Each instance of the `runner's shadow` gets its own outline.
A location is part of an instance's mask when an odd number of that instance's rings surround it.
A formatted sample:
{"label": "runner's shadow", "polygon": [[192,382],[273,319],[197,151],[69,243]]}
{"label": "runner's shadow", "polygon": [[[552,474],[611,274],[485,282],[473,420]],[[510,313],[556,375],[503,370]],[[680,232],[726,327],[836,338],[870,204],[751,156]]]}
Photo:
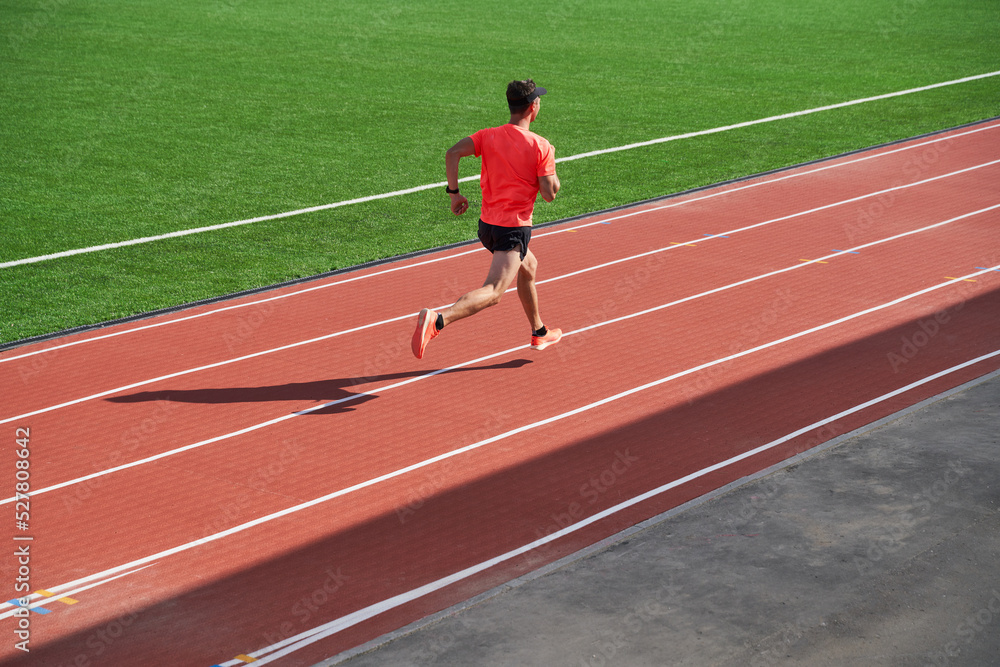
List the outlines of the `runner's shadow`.
{"label": "runner's shadow", "polygon": [[[351,411],[364,402],[377,398],[377,394],[362,391],[354,392],[348,389],[377,382],[400,380],[428,375],[434,371],[419,370],[385,374],[363,377],[344,378],[258,387],[210,388],[205,389],[148,391],[107,398],[106,401],[117,403],[135,403],[155,401],[182,403],[215,404],[290,401],[315,401],[328,406],[313,410],[306,414],[333,414]],[[449,369],[437,374],[441,375],[475,371],[515,369],[533,362],[527,359],[517,359],[503,363]]]}

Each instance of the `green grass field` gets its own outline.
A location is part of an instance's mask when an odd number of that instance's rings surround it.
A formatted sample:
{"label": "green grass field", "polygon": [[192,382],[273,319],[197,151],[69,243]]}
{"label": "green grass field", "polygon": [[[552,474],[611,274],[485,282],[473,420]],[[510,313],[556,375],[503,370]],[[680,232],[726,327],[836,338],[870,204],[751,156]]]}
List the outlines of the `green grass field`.
{"label": "green grass field", "polygon": [[[1000,70],[1000,5],[994,0],[837,0],[825,3],[794,3],[787,0],[624,0],[612,6],[591,0],[546,3],[305,0],[289,3],[242,0],[153,2],[149,0],[46,0],[21,3],[0,0],[0,229],[0,262],[287,211],[442,181],[446,148],[481,127],[506,122],[503,88],[510,79],[531,77],[549,90],[534,130],[547,137],[561,156],[699,130]],[[447,196],[437,190],[114,250],[0,269],[0,343],[108,320],[475,237],[478,187],[463,184],[475,208],[460,219],[449,214]],[[564,189],[555,203],[536,205],[536,224],[1000,115],[999,77],[733,131],[570,162],[558,167]],[[464,160],[462,176],[477,173],[475,160]]]}

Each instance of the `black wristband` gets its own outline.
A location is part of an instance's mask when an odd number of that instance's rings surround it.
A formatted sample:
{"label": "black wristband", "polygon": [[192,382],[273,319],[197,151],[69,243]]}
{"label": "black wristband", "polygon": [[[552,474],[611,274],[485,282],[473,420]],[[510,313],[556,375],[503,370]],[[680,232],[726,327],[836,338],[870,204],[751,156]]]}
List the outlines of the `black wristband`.
{"label": "black wristband", "polygon": [[459,194],[459,189],[451,190],[446,184],[446,193],[451,194]]}

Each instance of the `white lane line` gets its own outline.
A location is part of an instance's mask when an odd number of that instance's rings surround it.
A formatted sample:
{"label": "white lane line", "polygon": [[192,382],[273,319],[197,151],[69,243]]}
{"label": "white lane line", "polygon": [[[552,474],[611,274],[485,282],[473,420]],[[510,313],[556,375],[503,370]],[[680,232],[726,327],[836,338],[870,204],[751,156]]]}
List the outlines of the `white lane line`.
{"label": "white lane line", "polygon": [[[38,607],[43,607],[50,602],[54,602],[63,597],[71,597],[85,591],[102,585],[150,567],[156,563],[151,563],[142,567],[126,572],[58,594],[50,597],[46,597],[36,592],[14,599],[22,599],[26,597],[30,600],[40,600],[26,605],[30,609],[34,609]],[[0,619],[13,617],[16,609],[21,605],[12,605],[9,601],[0,604],[0,610],[7,610],[0,613]]]}
{"label": "white lane line", "polygon": [[[837,161],[812,169],[787,173],[780,176],[762,178],[736,187],[714,186],[717,190],[704,195],[680,198],[665,205],[648,208],[588,223],[546,231],[533,235],[534,240],[615,220],[628,218],[705,200],[754,188],[866,161],[989,130],[1000,128],[1000,123],[973,128],[959,133],[938,136],[925,141],[874,153],[843,161]],[[215,314],[253,306],[390,273],[431,264],[483,251],[477,246],[475,249],[404,265],[305,288],[253,301],[238,303],[190,315],[73,341],[13,356],[0,358],[0,363],[16,360],[82,344],[179,323]]]}
{"label": "white lane line", "polygon": [[[641,258],[661,252],[699,243],[703,243],[716,239],[759,228],[768,225],[808,215],[851,203],[924,184],[984,167],[998,164],[1000,159],[908,184],[893,187],[787,215],[715,234],[709,237],[700,237],[687,241],[620,259],[611,261],[541,281],[537,284],[552,282],[616,264]],[[628,214],[604,220],[609,221],[631,216],[635,214]],[[925,231],[943,223],[938,223],[915,231]],[[973,213],[973,214],[993,209],[989,207]],[[945,222],[950,222],[967,216],[961,216]],[[898,235],[875,243],[900,237]]]}
{"label": "white lane line", "polygon": [[435,263],[485,250],[477,246],[475,249],[391,268],[318,285],[258,300],[231,305],[161,322],[157,322],[133,328],[74,341],[10,357],[0,358],[0,363],[11,361],[82,344],[165,326],[167,326],[224,312],[254,306],[340,285],[407,269]]}
{"label": "white lane line", "polygon": [[[266,221],[409,194],[444,186],[447,182],[438,182],[395,191],[300,209],[281,213],[197,228],[175,231],[169,233],[15,260],[0,263],[0,269],[88,253],[118,248]],[[611,148],[597,150],[557,159],[556,162],[564,162],[661,143],[716,133],[810,114],[959,84],[1000,75],[1000,70],[910,89],[818,107],[720,127],[677,135]],[[459,179],[459,183],[478,179],[479,175]]]}
{"label": "white lane line", "polygon": [[325,340],[384,324],[400,321],[412,317],[416,317],[417,313],[413,313],[371,323],[325,335],[221,361],[136,382],[130,384],[96,393],[12,417],[0,420],[1,424],[75,405],[92,400],[162,381],[231,364]]}
{"label": "white lane line", "polygon": [[[191,374],[306,345],[327,340],[347,334],[415,317],[418,313],[414,312],[325,335],[225,360],[132,383],[14,416],[0,419],[0,425],[79,404],[117,393],[169,379]],[[699,237],[687,242],[663,247],[596,265],[562,275],[539,281],[535,284],[541,285],[656,254],[688,245],[707,242],[722,236],[731,235],[803,216],[896,191],[910,188],[1000,163],[1000,159],[966,168],[919,181],[877,191],[840,201],[723,232],[710,237]],[[610,221],[632,216],[635,212],[605,220]],[[517,287],[511,287],[507,292],[515,291]],[[934,225],[922,229],[931,229]]]}
{"label": "white lane line", "polygon": [[[142,465],[274,425],[301,415],[305,415],[366,397],[375,397],[387,391],[454,370],[526,349],[529,345],[522,345],[420,375],[401,381],[294,412],[232,432],[163,452],[141,459],[53,485],[33,490],[28,495],[32,496],[53,491],[117,472]],[[907,231],[897,235],[844,250],[821,257],[808,263],[800,263],[686,297],[654,307],[597,323],[564,333],[564,337],[580,333],[645,315],[770,277],[809,266],[816,261],[826,260],[908,236],[941,227],[948,224],[1000,208],[1000,203],[992,206],[955,217],[920,229]],[[0,505],[15,502],[16,496],[0,500]],[[985,270],[973,275],[979,275],[990,270]]]}
{"label": "white lane line", "polygon": [[[249,654],[262,666],[368,619],[439,590],[516,557],[536,549],[674,488],[754,456],[814,430],[960,370],[1000,355],[999,349],[932,375],[799,429],[773,441],[690,474],[620,503],[535,541],[425,585],[379,602]],[[230,660],[219,664],[225,667],[244,663]]]}
{"label": "white lane line", "polygon": [[[817,262],[827,260],[848,254],[859,250],[927,231],[964,219],[1000,208],[1000,203],[992,206],[968,213],[922,228],[905,232],[889,237],[817,258],[805,263],[800,263],[706,291],[631,314],[607,320],[566,333],[563,336],[578,334],[593,329],[665,309],[680,304],[780,274],[810,266]],[[987,273],[988,269],[981,272]]]}
{"label": "white lane line", "polygon": [[[185,544],[48,589],[55,593],[174,555],[202,545],[207,544],[380,483],[533,429],[562,420],[705,369],[731,361],[809,335],[899,304],[977,276],[1000,267],[996,266],[930,286],[921,290],[773,341],[690,368],[563,413],[541,420],[439,455],[297,505],[289,507]],[[526,345],[512,350],[524,349]]]}

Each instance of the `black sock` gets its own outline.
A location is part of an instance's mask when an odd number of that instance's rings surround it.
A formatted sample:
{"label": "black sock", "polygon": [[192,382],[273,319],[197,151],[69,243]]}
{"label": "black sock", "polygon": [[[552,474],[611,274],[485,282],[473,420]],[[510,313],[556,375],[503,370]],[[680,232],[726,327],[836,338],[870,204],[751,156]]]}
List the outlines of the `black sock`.
{"label": "black sock", "polygon": [[533,335],[539,337],[544,337],[547,333],[547,329],[545,325],[544,324],[541,328],[536,331],[533,332]]}
{"label": "black sock", "polygon": [[443,315],[438,313],[435,325],[436,329],[439,331],[443,329],[444,325]]}

